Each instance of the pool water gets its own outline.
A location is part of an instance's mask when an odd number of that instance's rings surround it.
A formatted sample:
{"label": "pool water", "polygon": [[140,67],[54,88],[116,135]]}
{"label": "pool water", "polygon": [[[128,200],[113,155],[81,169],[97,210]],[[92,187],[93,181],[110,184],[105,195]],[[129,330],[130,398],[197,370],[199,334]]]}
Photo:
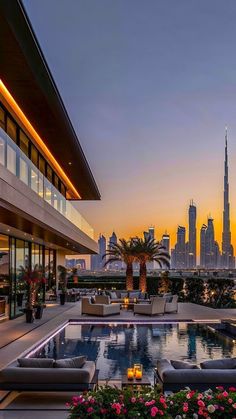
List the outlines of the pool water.
{"label": "pool water", "polygon": [[96,362],[97,369],[99,369],[99,379],[103,380],[108,379],[119,379],[126,369],[135,363],[139,363],[143,364],[143,369],[153,382],[153,369],[156,365],[157,360],[163,358],[184,360],[199,364],[202,360],[236,356],[236,344],[230,339],[221,335],[209,325],[203,324],[181,323],[173,324],[96,324],[92,325],[84,324],[69,324],[40,348],[29,356],[35,357],[52,358],[56,359],[67,358],[82,355],[86,355],[88,359]]}

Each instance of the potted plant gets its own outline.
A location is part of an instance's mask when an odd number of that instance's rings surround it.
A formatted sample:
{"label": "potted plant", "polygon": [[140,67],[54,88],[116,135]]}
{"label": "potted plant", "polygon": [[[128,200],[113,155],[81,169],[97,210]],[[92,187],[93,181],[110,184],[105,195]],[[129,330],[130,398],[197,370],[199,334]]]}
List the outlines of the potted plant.
{"label": "potted plant", "polygon": [[64,305],[66,300],[67,288],[67,270],[65,266],[59,265],[57,269],[58,269],[59,276],[59,280],[60,302],[61,305]]}
{"label": "potted plant", "polygon": [[72,271],[72,277],[74,284],[77,283],[78,283],[78,281],[77,268],[73,268]]}
{"label": "potted plant", "polygon": [[[28,323],[32,323],[35,317],[40,318],[42,317],[43,306],[40,302],[39,298],[40,294],[40,289],[44,283],[45,279],[43,277],[42,270],[36,265],[34,270],[26,269],[23,277],[27,285],[27,302],[25,307],[26,321]],[[36,309],[37,317],[35,315],[35,307]]]}

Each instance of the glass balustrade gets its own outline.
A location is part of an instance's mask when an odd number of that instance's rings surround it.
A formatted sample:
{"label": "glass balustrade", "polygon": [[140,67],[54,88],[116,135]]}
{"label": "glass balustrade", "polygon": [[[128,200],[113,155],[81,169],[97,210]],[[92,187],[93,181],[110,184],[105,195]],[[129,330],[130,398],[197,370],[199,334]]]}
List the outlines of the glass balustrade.
{"label": "glass balustrade", "polygon": [[73,205],[70,201],[68,201],[40,171],[11,139],[1,127],[0,129],[0,164],[7,168],[10,172],[16,176],[29,187],[38,195],[45,200],[48,204],[52,206],[65,217],[76,226],[90,237],[94,238],[94,230]]}

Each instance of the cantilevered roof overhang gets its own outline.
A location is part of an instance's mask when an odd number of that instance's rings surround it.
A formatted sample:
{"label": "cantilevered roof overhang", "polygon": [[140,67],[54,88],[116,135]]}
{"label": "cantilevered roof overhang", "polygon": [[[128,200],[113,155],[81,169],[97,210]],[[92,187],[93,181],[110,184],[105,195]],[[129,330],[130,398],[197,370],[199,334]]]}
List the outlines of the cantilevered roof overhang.
{"label": "cantilevered roof overhang", "polygon": [[70,120],[62,100],[46,62],[22,3],[21,0],[0,0],[0,78],[8,89],[35,129],[72,183],[82,199],[87,200],[100,200],[100,194],[95,181],[76,134]]}

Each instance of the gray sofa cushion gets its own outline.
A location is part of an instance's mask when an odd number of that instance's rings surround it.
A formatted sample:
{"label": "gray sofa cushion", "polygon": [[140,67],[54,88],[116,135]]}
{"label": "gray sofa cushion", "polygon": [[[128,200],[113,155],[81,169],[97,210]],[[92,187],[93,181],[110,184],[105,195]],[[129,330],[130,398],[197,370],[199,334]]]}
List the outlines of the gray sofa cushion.
{"label": "gray sofa cushion", "polygon": [[164,380],[165,382],[165,378],[166,372],[171,371],[175,371],[174,367],[171,364],[169,360],[165,359],[162,359],[157,361],[157,367],[158,373],[163,382]]}
{"label": "gray sofa cushion", "polygon": [[54,366],[56,368],[82,368],[85,363],[87,358],[84,356],[79,356],[77,357],[64,359],[60,359],[55,361]]}
{"label": "gray sofa cushion", "polygon": [[170,361],[172,365],[175,369],[199,369],[199,367],[197,365],[186,362],[179,360],[172,360]]}
{"label": "gray sofa cushion", "polygon": [[120,292],[120,297],[121,299],[129,297],[128,296],[128,292],[127,292],[123,291],[125,292]]}
{"label": "gray sofa cushion", "polygon": [[54,365],[54,359],[38,358],[19,358],[18,361],[19,366],[25,368],[52,368]]}
{"label": "gray sofa cushion", "polygon": [[224,358],[226,359],[222,359],[210,360],[202,362],[200,365],[202,369],[236,369],[236,358]]}
{"label": "gray sofa cushion", "polygon": [[139,298],[140,296],[140,292],[138,291],[129,291],[129,298]]}
{"label": "gray sofa cushion", "polygon": [[52,384],[68,384],[87,383],[91,382],[95,372],[95,363],[92,361],[86,361],[82,368],[52,368],[54,369],[46,368],[30,368],[12,367],[8,367],[0,371],[0,383],[10,383],[45,384],[43,383]]}
{"label": "gray sofa cushion", "polygon": [[110,294],[111,299],[117,299],[117,295],[115,291],[112,291],[108,294]]}
{"label": "gray sofa cushion", "polygon": [[183,384],[187,386],[191,384],[199,383],[212,384],[215,386],[220,382],[220,385],[227,384],[236,384],[236,370],[225,370],[223,371],[218,369],[212,370],[191,369],[189,370],[183,370],[163,371],[162,375],[164,379],[162,380],[166,383],[174,383],[179,384],[179,383]]}

